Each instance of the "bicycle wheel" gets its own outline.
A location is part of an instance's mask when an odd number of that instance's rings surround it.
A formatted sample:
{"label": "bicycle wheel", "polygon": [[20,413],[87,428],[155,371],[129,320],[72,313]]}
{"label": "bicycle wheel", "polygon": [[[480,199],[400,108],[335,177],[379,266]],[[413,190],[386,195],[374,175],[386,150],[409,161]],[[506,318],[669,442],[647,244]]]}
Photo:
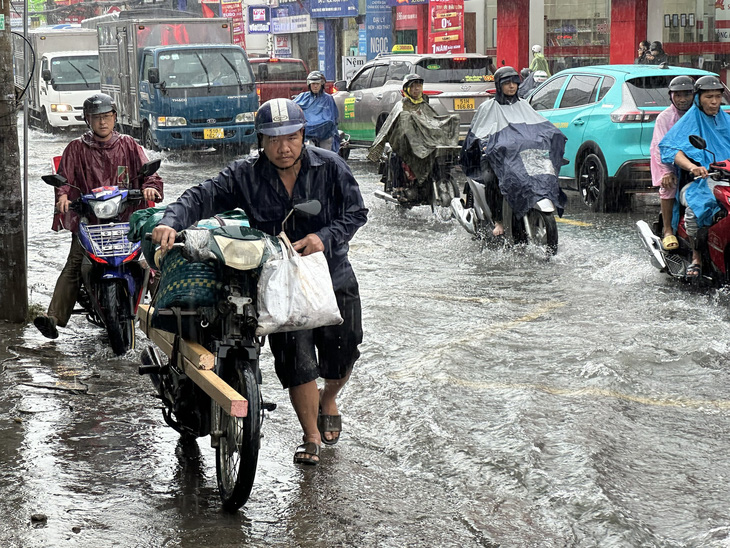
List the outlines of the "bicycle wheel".
{"label": "bicycle wheel", "polygon": [[225,511],[234,512],[248,501],[255,477],[260,441],[260,432],[262,417],[262,406],[259,388],[254,372],[249,363],[237,359],[228,367],[224,367],[221,373],[221,378],[248,401],[248,412],[246,417],[232,417],[223,411],[219,406],[215,405],[216,420],[220,436],[216,450],[216,469],[219,492]]}

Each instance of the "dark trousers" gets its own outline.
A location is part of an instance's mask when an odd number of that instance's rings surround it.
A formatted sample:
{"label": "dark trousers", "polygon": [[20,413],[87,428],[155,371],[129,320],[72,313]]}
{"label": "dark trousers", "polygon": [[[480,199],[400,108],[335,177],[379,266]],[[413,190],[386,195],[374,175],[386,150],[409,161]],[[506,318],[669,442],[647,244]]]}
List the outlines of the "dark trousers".
{"label": "dark trousers", "polygon": [[65,327],[67,324],[75,305],[81,284],[81,267],[85,254],[85,252],[77,236],[73,235],[72,241],[68,257],[65,265],[56,283],[53,295],[47,314],[56,318],[58,326]]}

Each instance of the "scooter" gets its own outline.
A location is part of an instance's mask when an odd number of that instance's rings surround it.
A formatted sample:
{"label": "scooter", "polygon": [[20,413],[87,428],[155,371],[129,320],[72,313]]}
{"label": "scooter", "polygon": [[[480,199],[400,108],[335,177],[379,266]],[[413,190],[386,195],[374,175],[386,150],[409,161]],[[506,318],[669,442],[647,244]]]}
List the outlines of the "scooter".
{"label": "scooter", "polygon": [[[264,411],[274,411],[276,404],[263,402],[260,390],[262,377],[258,362],[263,339],[255,335],[258,322],[256,303],[260,267],[280,249],[277,239],[247,226],[247,222],[206,228],[194,228],[179,232],[172,250],[163,256],[157,250],[155,262],[161,273],[157,292],[152,302],[155,310],[147,317],[151,327],[168,333],[166,340],[174,341],[167,356],[163,356],[158,348],[150,345],[142,353],[139,373],[149,375],[164,406],[162,410],[164,421],[183,436],[194,438],[210,435],[211,446],[215,448],[217,482],[223,509],[233,513],[248,501],[255,477]],[[181,340],[202,345],[214,358],[212,371],[247,402],[246,412],[240,415],[223,408],[192,380],[182,363],[186,358]],[[321,209],[320,201],[313,200],[295,205],[292,211],[315,216]],[[185,279],[190,287],[198,287],[193,293],[178,288],[176,280]]]}
{"label": "scooter", "polygon": [[460,196],[459,187],[452,174],[452,170],[457,164],[461,147],[444,145],[436,147],[433,153],[433,166],[430,173],[425,178],[417,179],[395,153],[388,142],[384,148],[380,158],[379,167],[379,172],[382,176],[381,181],[384,186],[383,191],[375,191],[374,196],[407,209],[414,207],[426,205],[430,206],[436,216],[445,221],[452,217],[450,206],[452,200]]}
{"label": "scooter", "polygon": [[[346,160],[349,158],[350,152],[350,135],[338,129],[339,144],[339,148],[337,152],[339,156]],[[305,137],[305,144],[320,147],[321,140],[313,137]]]}
{"label": "scooter", "polygon": [[[140,244],[130,242],[127,238],[130,223],[115,221],[132,202],[145,200],[140,189],[126,189],[115,186],[103,186],[81,196],[68,205],[82,217],[77,236],[86,254],[81,267],[82,284],[77,299],[82,309],[74,309],[73,314],[85,314],[89,322],[100,327],[106,328],[111,348],[117,356],[135,347],[135,319],[138,306],[146,292],[150,274],[145,262],[139,260],[141,253]],[[139,176],[140,180],[155,173],[159,168],[161,160],[157,159],[142,166]],[[44,182],[57,188],[68,184],[67,180],[59,174],[41,176]]]}
{"label": "scooter", "polygon": [[487,164],[483,163],[481,180],[467,177],[463,198],[454,198],[450,204],[455,217],[464,228],[477,239],[489,242],[506,242],[510,244],[524,244],[533,245],[545,250],[547,255],[556,255],[558,247],[558,231],[555,217],[556,207],[550,199],[546,198],[539,199],[523,217],[517,218],[505,196],[502,206],[504,236],[493,236],[495,221],[487,199],[487,184],[496,185],[497,181],[493,171]]}
{"label": "scooter", "polygon": [[[730,283],[730,215],[730,159],[718,162],[713,160],[708,169],[708,177],[712,179],[714,186],[713,193],[720,208],[713,218],[711,226],[699,228],[696,238],[696,245],[701,254],[703,268],[700,276],[686,277],[687,269],[692,262],[692,244],[685,227],[684,215],[681,216],[676,235],[679,245],[678,249],[667,251],[662,247],[663,225],[661,214],[651,227],[645,220],[637,221],[636,226],[642,243],[650,255],[651,264],[662,272],[666,272],[671,277],[703,285],[716,287]],[[693,147],[706,150],[706,142],[700,136],[693,135],[688,138]],[[694,184],[696,180],[687,184]]]}

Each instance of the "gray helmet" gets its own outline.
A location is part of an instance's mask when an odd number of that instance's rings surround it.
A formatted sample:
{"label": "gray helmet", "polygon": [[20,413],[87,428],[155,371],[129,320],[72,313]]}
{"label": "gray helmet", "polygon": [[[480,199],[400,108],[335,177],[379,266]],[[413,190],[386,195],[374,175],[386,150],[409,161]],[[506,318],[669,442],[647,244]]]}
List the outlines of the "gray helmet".
{"label": "gray helmet", "polygon": [[713,75],[706,75],[697,79],[697,80],[694,84],[694,89],[695,93],[699,93],[703,91],[716,90],[723,90],[724,86],[717,76]]}
{"label": "gray helmet", "polygon": [[117,108],[111,96],[101,93],[97,93],[86,99],[83,104],[83,114],[85,119],[90,115],[107,113],[108,112],[117,112]]}
{"label": "gray helmet", "polygon": [[670,82],[668,88],[669,92],[684,91],[694,91],[694,87],[695,83],[691,77],[684,75],[673,78]]}
{"label": "gray helmet", "polygon": [[320,83],[324,86],[326,82],[326,78],[322,72],[316,70],[309,73],[307,77],[307,85],[314,83]]}
{"label": "gray helmet", "polygon": [[404,76],[402,88],[405,92],[409,86],[415,82],[419,82],[424,83],[424,78],[416,73],[412,73]]}
{"label": "gray helmet", "polygon": [[258,110],[255,117],[255,129],[257,133],[270,136],[274,136],[289,135],[303,128],[307,122],[304,113],[300,107],[290,99],[276,98],[265,102]]}

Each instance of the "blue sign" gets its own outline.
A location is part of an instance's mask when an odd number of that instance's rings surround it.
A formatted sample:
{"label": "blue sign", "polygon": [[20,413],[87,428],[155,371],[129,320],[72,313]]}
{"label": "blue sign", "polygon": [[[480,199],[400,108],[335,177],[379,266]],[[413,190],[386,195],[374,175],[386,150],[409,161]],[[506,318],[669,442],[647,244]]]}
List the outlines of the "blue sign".
{"label": "blue sign", "polygon": [[366,40],[366,52],[367,60],[370,60],[380,53],[390,53],[390,45],[392,22],[392,13],[390,9],[386,11],[371,11],[368,9],[365,20]]}
{"label": "blue sign", "polygon": [[248,6],[248,30],[250,34],[263,33],[267,34],[271,32],[271,25],[270,8],[266,6]]}
{"label": "blue sign", "polygon": [[367,35],[366,30],[364,25],[360,25],[358,32],[358,45],[359,55],[363,56],[367,55]]}
{"label": "blue sign", "polygon": [[358,4],[358,0],[311,0],[310,5],[310,15],[314,18],[332,18],[355,17],[359,14]]}

